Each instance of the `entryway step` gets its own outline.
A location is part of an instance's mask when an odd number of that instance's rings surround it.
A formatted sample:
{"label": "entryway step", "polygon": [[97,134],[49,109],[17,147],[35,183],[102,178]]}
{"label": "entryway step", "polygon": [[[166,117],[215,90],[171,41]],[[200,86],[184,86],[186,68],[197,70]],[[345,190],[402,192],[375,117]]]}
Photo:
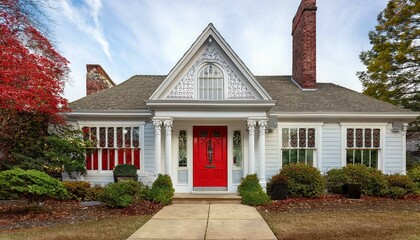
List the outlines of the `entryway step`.
{"label": "entryway step", "polygon": [[174,194],[173,203],[176,204],[236,204],[241,203],[241,197],[237,194],[213,194],[215,193],[207,194],[200,194],[180,193],[176,193]]}

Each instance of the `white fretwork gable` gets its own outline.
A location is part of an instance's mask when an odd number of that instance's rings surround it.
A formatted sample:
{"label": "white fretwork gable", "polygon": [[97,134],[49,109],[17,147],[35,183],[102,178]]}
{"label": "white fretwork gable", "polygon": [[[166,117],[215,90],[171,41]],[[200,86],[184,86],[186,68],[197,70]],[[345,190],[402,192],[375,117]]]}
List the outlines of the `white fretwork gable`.
{"label": "white fretwork gable", "polygon": [[170,72],[162,83],[151,96],[149,100],[192,100],[200,100],[198,96],[198,75],[206,64],[215,64],[223,73],[223,96],[222,100],[271,100],[271,98],[262,86],[258,82],[255,77],[225,41],[212,24],[209,25],[198,38],[191,47]]}
{"label": "white fretwork gable", "polygon": [[167,98],[188,99],[193,99],[194,95],[194,89],[196,89],[196,82],[194,78],[198,69],[200,65],[206,62],[217,63],[221,65],[227,73],[227,84],[228,90],[227,95],[227,99],[255,99],[254,95],[248,90],[248,88],[241,80],[227,62],[218,52],[216,48],[211,45],[209,45],[192,66],[176,86],[171,92]]}

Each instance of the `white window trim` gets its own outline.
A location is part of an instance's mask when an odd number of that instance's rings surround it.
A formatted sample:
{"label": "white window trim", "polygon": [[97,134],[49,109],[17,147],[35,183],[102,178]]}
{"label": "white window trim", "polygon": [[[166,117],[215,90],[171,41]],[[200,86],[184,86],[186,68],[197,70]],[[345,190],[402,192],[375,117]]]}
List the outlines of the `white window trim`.
{"label": "white window trim", "polygon": [[[99,128],[102,127],[124,127],[122,128],[129,127],[139,127],[139,133],[140,163],[140,169],[136,170],[140,174],[144,173],[145,162],[144,155],[145,140],[144,135],[145,121],[123,121],[113,122],[97,121],[99,122],[91,121],[78,121],[77,124],[78,128],[81,130],[85,127],[95,127],[98,129],[97,134],[97,139],[99,139]],[[88,173],[112,173],[114,170],[102,170],[102,161],[99,161],[103,157],[98,153],[98,170],[87,170]],[[114,137],[116,133],[114,130]],[[123,138],[124,140],[124,133]],[[106,142],[107,144],[107,137]]]}
{"label": "white window trim", "polygon": [[[227,76],[228,76],[226,71],[221,65],[216,62],[209,61],[205,61],[207,62],[204,62],[197,67],[198,71],[195,71],[194,76],[194,80],[195,86],[193,95],[193,99],[204,101],[217,101],[224,100],[228,99],[227,93],[228,95],[228,89]],[[216,66],[222,71],[223,77],[223,98],[219,99],[200,99],[199,96],[199,84],[198,77],[199,79],[199,74],[204,67],[211,64]]]}
{"label": "white window trim", "polygon": [[322,128],[324,124],[325,123],[319,122],[298,123],[290,122],[282,122],[284,123],[279,123],[277,128],[278,136],[278,157],[279,155],[278,168],[279,170],[282,169],[283,164],[283,160],[282,149],[283,151],[282,142],[282,128],[314,128],[315,130],[315,145],[314,152],[313,167],[315,167],[321,171],[322,167],[322,163],[320,156],[322,156]]}
{"label": "white window trim", "polygon": [[347,128],[376,128],[380,129],[381,133],[380,134],[380,149],[378,152],[378,163],[377,169],[382,171],[383,173],[384,171],[384,165],[385,139],[385,133],[386,127],[389,123],[340,123],[341,127],[341,167],[343,167],[347,166],[346,158],[347,138]]}

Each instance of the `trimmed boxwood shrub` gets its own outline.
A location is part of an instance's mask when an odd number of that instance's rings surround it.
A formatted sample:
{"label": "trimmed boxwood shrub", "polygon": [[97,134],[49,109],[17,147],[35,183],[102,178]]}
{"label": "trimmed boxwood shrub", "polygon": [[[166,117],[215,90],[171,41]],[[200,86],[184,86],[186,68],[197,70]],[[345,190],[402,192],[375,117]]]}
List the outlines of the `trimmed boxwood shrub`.
{"label": "trimmed boxwood shrub", "polygon": [[283,200],[287,198],[288,194],[288,185],[287,178],[285,175],[277,174],[273,176],[272,176],[271,180],[268,182],[267,187],[267,192],[269,196],[270,196],[272,200]]}
{"label": "trimmed boxwood shrub", "polygon": [[114,181],[115,182],[117,182],[119,177],[128,177],[133,178],[134,181],[138,181],[138,178],[137,169],[134,165],[128,164],[120,164],[115,167],[113,171]]}
{"label": "trimmed boxwood shrub", "polygon": [[0,172],[0,195],[5,199],[14,199],[23,198],[27,199],[30,204],[35,203],[43,202],[47,199],[65,199],[67,196],[67,192],[65,188],[62,183],[58,180],[49,176],[45,173],[40,171],[34,170],[23,170],[19,168],[8,170]]}
{"label": "trimmed boxwood shrub", "polygon": [[136,201],[144,199],[144,186],[141,182],[137,182],[132,180],[128,180],[126,181],[122,181],[110,184],[103,188],[99,195],[100,201],[104,203],[108,206],[114,208],[123,208],[129,206]]}
{"label": "trimmed boxwood shrub", "polygon": [[154,182],[148,194],[149,201],[150,200],[156,203],[160,203],[164,205],[168,205],[172,203],[173,198],[175,189],[174,191],[173,185],[171,179],[169,175],[165,175],[159,174],[157,178]]}
{"label": "trimmed boxwood shrub", "polygon": [[279,174],[287,177],[288,181],[288,192],[289,196],[298,197],[306,197],[310,198],[315,197],[319,197],[323,193],[325,186],[324,180],[319,170],[314,167],[302,164],[291,164],[287,165],[284,165]]}
{"label": "trimmed boxwood shrub", "polygon": [[242,204],[253,206],[266,205],[270,203],[271,201],[270,197],[264,191],[262,187],[259,183],[259,180],[256,174],[251,174],[243,178],[240,185],[238,187],[238,192],[240,193],[242,200],[241,199]]}
{"label": "trimmed boxwood shrub", "polygon": [[328,172],[326,176],[327,184],[327,188],[329,192],[341,194],[345,194],[343,190],[344,185],[351,183],[356,183],[361,185],[362,194],[372,196],[378,196],[385,195],[388,191],[388,185],[386,180],[384,176],[380,170],[369,168],[367,166],[359,164],[350,164],[340,169],[333,169]]}
{"label": "trimmed boxwood shrub", "polygon": [[405,189],[407,194],[414,193],[416,193],[417,189],[416,184],[413,182],[411,178],[406,175],[394,174],[395,175],[390,175],[386,176],[386,179],[390,188],[395,187],[397,187]]}
{"label": "trimmed boxwood shrub", "polygon": [[259,183],[259,180],[256,174],[250,174],[243,178],[239,186],[238,187],[238,191],[241,196],[242,196],[242,193],[246,191],[247,192],[264,191]]}
{"label": "trimmed boxwood shrub", "polygon": [[88,193],[90,186],[91,185],[87,182],[81,181],[75,181],[73,182],[63,182],[63,184],[65,187],[68,193],[68,199],[73,200],[80,200],[78,201],[85,200],[85,199]]}
{"label": "trimmed boxwood shrub", "polygon": [[408,171],[407,175],[409,176],[411,180],[417,183],[420,183],[420,166],[417,166]]}
{"label": "trimmed boxwood shrub", "polygon": [[390,187],[388,191],[388,195],[392,198],[397,199],[403,198],[407,193],[407,190],[401,187],[397,187],[393,186],[395,187]]}
{"label": "trimmed boxwood shrub", "polygon": [[242,194],[242,204],[253,206],[268,205],[271,201],[270,197],[263,191],[262,190],[260,191],[243,191]]}

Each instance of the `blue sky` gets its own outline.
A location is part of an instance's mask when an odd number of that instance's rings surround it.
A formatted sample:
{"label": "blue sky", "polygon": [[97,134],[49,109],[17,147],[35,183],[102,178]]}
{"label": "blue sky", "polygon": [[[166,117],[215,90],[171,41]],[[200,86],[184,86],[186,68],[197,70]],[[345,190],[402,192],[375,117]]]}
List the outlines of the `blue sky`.
{"label": "blue sky", "polygon": [[[144,0],[62,0],[54,3],[58,10],[49,12],[55,22],[55,41],[58,49],[70,62],[71,73],[70,79],[65,88],[65,97],[72,101],[85,96],[85,84],[86,64],[101,64],[113,81],[119,84],[135,74],[167,74],[211,21],[237,54],[255,75],[290,75],[292,58],[291,53],[291,21],[301,0]],[[368,33],[375,26],[378,13],[385,8],[387,0],[317,0],[317,82],[331,82],[361,92],[361,84],[356,76],[356,72],[365,69],[358,57],[361,51],[370,49]]]}

